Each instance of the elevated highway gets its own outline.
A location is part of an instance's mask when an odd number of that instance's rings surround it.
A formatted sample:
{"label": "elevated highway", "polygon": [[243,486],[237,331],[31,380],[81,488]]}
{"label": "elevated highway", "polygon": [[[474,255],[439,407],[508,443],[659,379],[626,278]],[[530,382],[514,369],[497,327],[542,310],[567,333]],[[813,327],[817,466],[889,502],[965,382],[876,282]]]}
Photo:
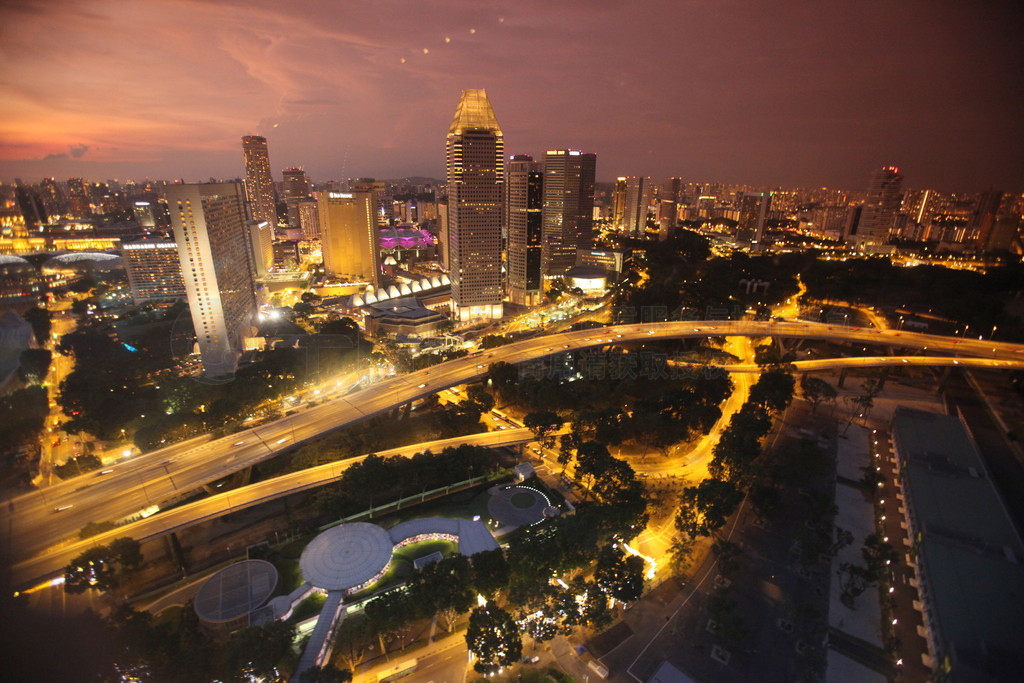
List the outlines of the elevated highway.
{"label": "elevated highway", "polygon": [[[491,362],[524,363],[560,353],[623,343],[715,336],[768,337],[838,341],[916,349],[955,355],[950,364],[983,363],[985,368],[1018,369],[1024,361],[1024,345],[990,341],[945,337],[913,332],[846,327],[812,323],[768,321],[687,321],[614,326],[570,332],[525,340],[488,351],[478,352],[417,372],[388,378],[350,395],[333,399],[258,427],[215,440],[202,438],[142,455],[108,468],[9,500],[0,510],[0,523],[6,532],[2,552],[9,560],[34,556],[57,542],[75,536],[86,523],[121,519],[279,454],[302,443],[438,391],[484,377]],[[945,358],[920,357],[916,364],[943,364]],[[854,366],[868,366],[868,359],[842,359]]]}

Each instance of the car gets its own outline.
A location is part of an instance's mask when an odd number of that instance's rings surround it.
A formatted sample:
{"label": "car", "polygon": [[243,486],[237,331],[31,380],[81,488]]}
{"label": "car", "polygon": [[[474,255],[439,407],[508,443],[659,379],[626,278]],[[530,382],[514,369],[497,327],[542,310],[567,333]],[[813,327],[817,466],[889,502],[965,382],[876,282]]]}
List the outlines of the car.
{"label": "car", "polygon": [[418,388],[425,388],[427,385],[424,383],[422,383],[418,385]]}
{"label": "car", "polygon": [[288,440],[288,437],[282,437],[275,442],[275,445],[278,445],[283,443]]}
{"label": "car", "polygon": [[59,506],[52,509],[54,513],[58,513],[64,511],[65,511],[73,507],[73,503],[68,505]]}
{"label": "car", "polygon": [[232,444],[232,447],[238,447],[240,446],[245,445],[246,442],[244,441],[240,441]]}
{"label": "car", "polygon": [[102,470],[98,472],[98,476],[101,476],[109,474],[115,471],[111,468],[109,469]]}

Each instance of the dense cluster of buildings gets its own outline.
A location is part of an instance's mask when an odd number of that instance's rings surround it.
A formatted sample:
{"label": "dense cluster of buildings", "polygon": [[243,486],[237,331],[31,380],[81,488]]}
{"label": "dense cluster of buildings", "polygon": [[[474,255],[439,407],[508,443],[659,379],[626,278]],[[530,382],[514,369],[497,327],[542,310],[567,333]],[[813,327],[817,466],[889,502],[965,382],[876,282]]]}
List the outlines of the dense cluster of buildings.
{"label": "dense cluster of buildings", "polygon": [[[613,248],[618,241],[668,239],[679,226],[700,231],[730,248],[757,251],[784,247],[804,238],[866,253],[890,252],[900,241],[982,252],[1019,250],[1024,198],[991,191],[970,197],[904,189],[900,170],[891,166],[875,169],[863,194],[823,189],[801,191],[689,182],[673,177],[659,183],[642,176],[624,176],[603,187],[596,182],[596,154],[570,149],[549,150],[539,158],[524,153],[507,156],[504,135],[484,90],[464,90],[446,137],[444,182],[415,177],[394,183],[364,178],[313,184],[303,168],[288,167],[275,184],[266,137],[243,136],[244,180],[216,183],[121,182],[87,183],[75,177],[62,184],[49,177],[37,184],[0,185],[0,254],[111,252],[121,255],[136,304],[188,299],[206,373],[229,373],[257,323],[257,311],[267,294],[286,284],[321,285],[326,293],[347,295],[348,309],[381,330],[430,331],[438,328],[438,316],[460,322],[500,319],[506,303],[530,307],[543,303],[547,283],[564,278],[585,291],[597,291],[622,268],[629,249]],[[44,288],[39,271],[21,260],[4,264],[1,293],[5,299],[35,299]],[[429,304],[424,303],[422,282],[446,274],[444,292],[432,288]],[[407,295],[387,296],[389,287],[410,289]]]}

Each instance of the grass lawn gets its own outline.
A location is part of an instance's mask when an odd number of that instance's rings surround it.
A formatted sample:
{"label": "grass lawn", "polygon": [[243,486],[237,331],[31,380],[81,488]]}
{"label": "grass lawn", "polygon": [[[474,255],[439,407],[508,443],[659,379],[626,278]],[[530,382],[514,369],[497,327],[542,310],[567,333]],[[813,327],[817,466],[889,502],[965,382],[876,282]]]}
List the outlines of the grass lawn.
{"label": "grass lawn", "polygon": [[408,579],[414,571],[413,560],[440,551],[445,558],[457,552],[457,544],[449,541],[439,540],[429,540],[408,545],[400,549],[393,554],[391,565],[383,577],[373,584],[356,594],[345,600],[350,601],[355,601]]}

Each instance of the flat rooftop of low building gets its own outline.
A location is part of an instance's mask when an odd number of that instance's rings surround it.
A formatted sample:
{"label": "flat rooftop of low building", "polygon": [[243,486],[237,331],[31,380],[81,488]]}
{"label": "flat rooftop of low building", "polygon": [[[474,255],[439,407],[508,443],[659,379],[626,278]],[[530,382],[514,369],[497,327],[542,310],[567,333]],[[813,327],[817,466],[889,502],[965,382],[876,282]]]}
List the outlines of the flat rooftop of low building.
{"label": "flat rooftop of low building", "polygon": [[903,465],[903,483],[914,520],[922,533],[917,556],[933,602],[943,642],[955,655],[954,668],[992,673],[1019,667],[1022,663],[1019,639],[1024,630],[1024,546],[964,424],[957,417],[899,407],[893,419],[893,434]]}

